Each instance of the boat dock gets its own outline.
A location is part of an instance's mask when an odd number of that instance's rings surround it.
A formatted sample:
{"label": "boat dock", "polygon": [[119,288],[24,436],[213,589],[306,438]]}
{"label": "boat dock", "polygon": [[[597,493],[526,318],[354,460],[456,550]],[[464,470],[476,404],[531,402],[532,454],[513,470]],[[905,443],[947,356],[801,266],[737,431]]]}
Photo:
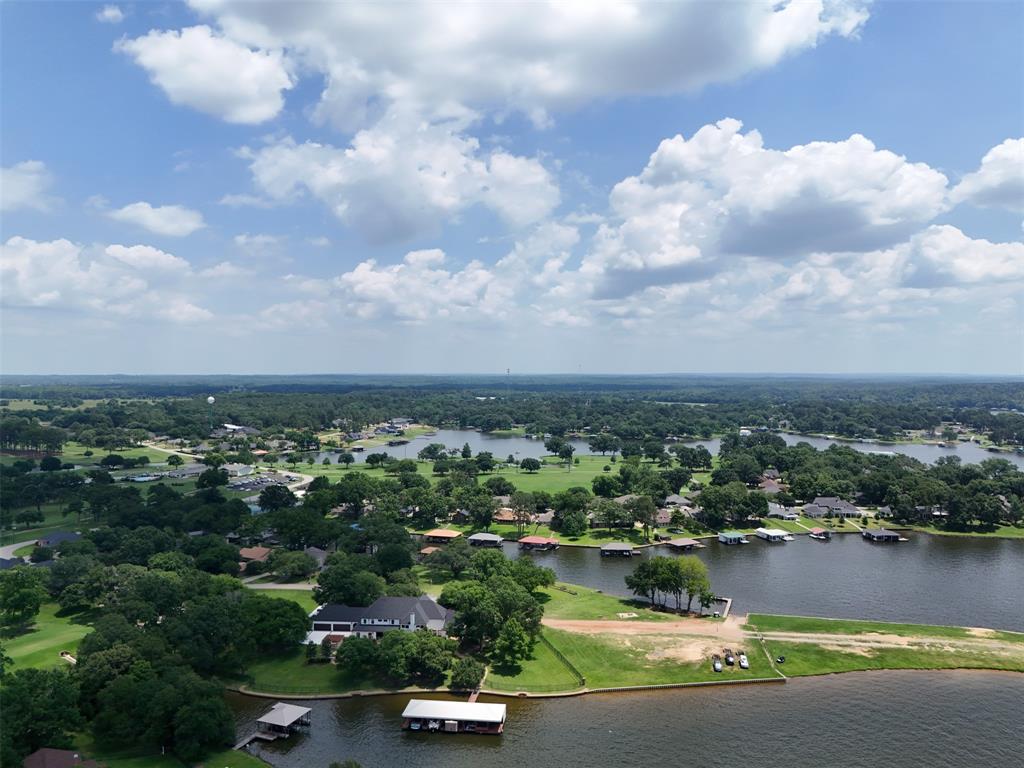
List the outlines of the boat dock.
{"label": "boat dock", "polygon": [[257,730],[239,740],[232,749],[243,749],[255,740],[273,741],[279,738],[286,738],[294,732],[302,730],[311,726],[311,709],[281,702],[277,702],[262,716],[256,722]]}
{"label": "boat dock", "polygon": [[402,714],[404,730],[415,731],[458,733],[502,734],[506,715],[506,704],[481,703],[471,700],[467,702],[460,702],[437,700],[411,699]]}

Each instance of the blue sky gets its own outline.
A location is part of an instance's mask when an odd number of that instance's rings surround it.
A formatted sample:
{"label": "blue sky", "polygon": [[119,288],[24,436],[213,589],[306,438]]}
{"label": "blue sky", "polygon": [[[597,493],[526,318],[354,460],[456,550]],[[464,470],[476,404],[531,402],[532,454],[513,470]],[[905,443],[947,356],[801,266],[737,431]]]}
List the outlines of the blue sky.
{"label": "blue sky", "polygon": [[1024,373],[1024,56],[1019,45],[1024,9],[1020,3],[634,3],[532,5],[532,15],[468,4],[387,6],[197,0],[190,4],[3,3],[0,153],[4,172],[0,275],[2,368],[11,373],[396,372],[648,372],[691,371]]}

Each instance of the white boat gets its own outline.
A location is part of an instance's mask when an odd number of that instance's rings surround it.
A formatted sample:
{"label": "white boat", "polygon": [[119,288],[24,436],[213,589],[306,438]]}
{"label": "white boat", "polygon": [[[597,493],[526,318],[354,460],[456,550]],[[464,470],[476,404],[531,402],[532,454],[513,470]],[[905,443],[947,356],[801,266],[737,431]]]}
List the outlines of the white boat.
{"label": "white boat", "polygon": [[792,535],[786,534],[788,535],[783,536],[783,541],[795,541],[795,537]]}

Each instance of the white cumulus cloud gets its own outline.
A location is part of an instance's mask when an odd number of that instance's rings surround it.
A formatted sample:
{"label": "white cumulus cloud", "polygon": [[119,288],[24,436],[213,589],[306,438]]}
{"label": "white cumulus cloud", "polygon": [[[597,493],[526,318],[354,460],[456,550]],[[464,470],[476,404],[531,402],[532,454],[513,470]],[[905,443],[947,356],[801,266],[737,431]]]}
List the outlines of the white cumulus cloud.
{"label": "white cumulus cloud", "polygon": [[117,5],[105,5],[95,13],[95,18],[102,23],[115,24],[122,22],[124,18],[124,14]]}
{"label": "white cumulus cloud", "polygon": [[1024,212],[1024,138],[1006,140],[986,153],[978,170],[965,176],[952,191],[952,199],[956,202],[969,202],[977,206],[1007,209],[1016,212]]}
{"label": "white cumulus cloud", "polygon": [[256,50],[216,33],[206,25],[174,31],[151,30],[147,35],[132,39],[121,39],[114,48],[131,56],[149,75],[152,81],[164,91],[172,103],[187,106],[221,118],[230,123],[257,124],[275,117],[284,106],[283,92],[293,87],[294,83],[281,52],[276,50]]}
{"label": "white cumulus cloud", "polygon": [[205,226],[202,215],[197,211],[178,205],[154,206],[147,202],[140,201],[109,212],[108,216],[116,220],[133,224],[160,235],[180,237],[189,235]]}
{"label": "white cumulus cloud", "polygon": [[52,202],[46,193],[52,182],[52,177],[42,161],[28,160],[9,167],[0,168],[0,210],[9,211],[28,208],[43,211],[48,210]]}

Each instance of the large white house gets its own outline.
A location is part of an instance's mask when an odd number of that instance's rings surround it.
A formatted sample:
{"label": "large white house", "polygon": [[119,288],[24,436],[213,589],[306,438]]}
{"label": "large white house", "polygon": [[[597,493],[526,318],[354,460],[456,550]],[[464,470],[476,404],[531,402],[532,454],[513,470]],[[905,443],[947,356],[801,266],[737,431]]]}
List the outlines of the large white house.
{"label": "large white house", "polygon": [[356,636],[378,639],[386,632],[396,630],[411,631],[423,629],[444,637],[455,612],[441,606],[429,597],[416,597],[381,597],[368,607],[354,607],[341,604],[325,604],[311,613],[311,631],[305,641],[319,643],[328,635],[344,637]]}

